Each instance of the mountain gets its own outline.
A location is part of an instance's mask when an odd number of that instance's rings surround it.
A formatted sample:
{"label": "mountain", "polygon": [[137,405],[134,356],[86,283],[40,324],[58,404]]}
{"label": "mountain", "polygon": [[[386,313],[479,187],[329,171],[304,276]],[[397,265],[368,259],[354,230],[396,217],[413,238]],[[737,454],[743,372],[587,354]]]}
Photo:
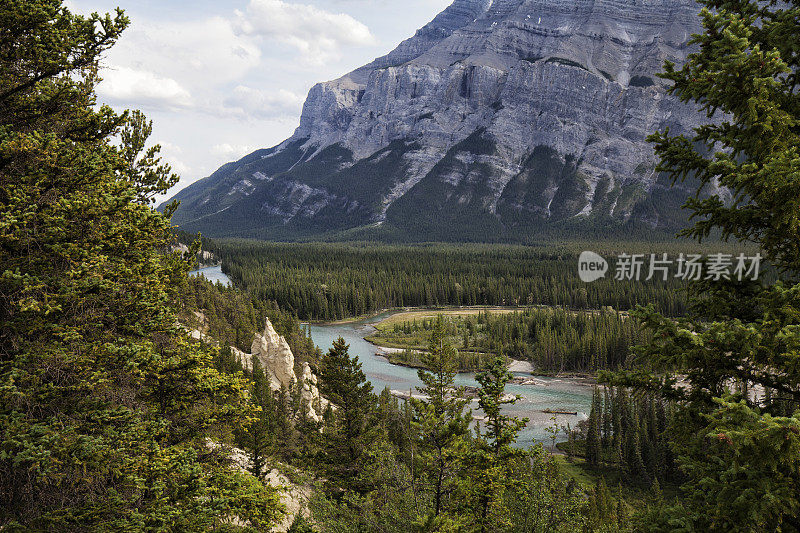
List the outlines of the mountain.
{"label": "mountain", "polygon": [[627,232],[634,228],[672,230],[685,220],[679,208],[691,190],[673,187],[654,170],[655,158],[646,136],[668,126],[673,133],[687,133],[698,124],[699,113],[666,93],[667,83],[656,76],[666,59],[681,64],[690,51],[689,38],[701,28],[694,0],[458,0],[389,54],[338,79],[316,85],[310,91],[295,135],[274,148],[260,150],[225,166],[174,196],[182,202],[173,220],[184,229],[209,235],[282,239],[328,236],[353,237],[386,236],[416,240],[523,240],[526,235],[605,228]]}

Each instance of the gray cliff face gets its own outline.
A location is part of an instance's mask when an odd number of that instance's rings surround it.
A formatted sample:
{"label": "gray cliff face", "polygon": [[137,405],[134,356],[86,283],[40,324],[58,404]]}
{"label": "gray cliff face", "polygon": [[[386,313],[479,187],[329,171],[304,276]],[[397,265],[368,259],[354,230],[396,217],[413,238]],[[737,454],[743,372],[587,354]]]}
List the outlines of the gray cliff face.
{"label": "gray cliff face", "polygon": [[687,193],[666,188],[654,171],[655,157],[645,137],[668,126],[674,133],[689,132],[700,120],[695,110],[666,95],[666,82],[656,77],[666,59],[680,64],[687,58],[690,34],[700,31],[697,5],[691,0],[459,0],[389,54],[336,80],[316,85],[309,93],[296,134],[278,147],[257,152],[178,194],[183,203],[174,220],[192,229],[201,229],[210,234],[276,237],[347,230],[352,228],[390,226],[424,238],[444,237],[442,226],[456,226],[470,238],[569,221],[624,223],[631,219],[667,229],[677,223],[676,210]]}

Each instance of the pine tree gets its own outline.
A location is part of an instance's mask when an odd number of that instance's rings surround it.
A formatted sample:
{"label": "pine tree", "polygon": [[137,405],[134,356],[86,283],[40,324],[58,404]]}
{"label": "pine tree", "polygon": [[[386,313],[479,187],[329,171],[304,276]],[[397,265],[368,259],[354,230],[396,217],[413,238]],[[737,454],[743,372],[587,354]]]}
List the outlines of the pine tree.
{"label": "pine tree", "polygon": [[[657,169],[680,181],[690,177],[699,189],[722,186],[733,194],[729,201],[716,194],[694,196],[686,203],[696,223],[682,233],[700,241],[718,232],[723,238],[752,242],[784,281],[773,283],[736,273],[736,256],[728,279],[706,279],[690,284],[692,300],[688,317],[669,320],[649,308],[637,314],[653,333],[653,340],[641,354],[658,373],[619,376],[617,380],[681,401],[672,431],[683,471],[688,477],[680,504],[661,509],[648,528],[667,531],[675,522],[696,531],[768,531],[800,529],[800,468],[800,370],[796,362],[800,336],[800,285],[795,284],[800,272],[800,139],[800,97],[797,92],[800,51],[793,37],[800,32],[800,7],[793,3],[705,0],[702,15],[704,32],[694,38],[696,50],[681,69],[667,62],[663,77],[673,83],[671,92],[683,100],[698,105],[706,122],[690,137],[663,132],[651,136],[661,161]],[[788,414],[754,396],[742,396],[731,384],[747,382],[750,390],[767,387],[781,392],[792,406]],[[675,374],[686,375],[686,383],[678,386]]]}
{"label": "pine tree", "polygon": [[321,393],[336,406],[335,419],[337,424],[332,428],[327,428],[326,454],[329,470],[330,482],[347,489],[358,489],[356,479],[358,475],[360,457],[369,442],[367,423],[374,409],[375,401],[371,386],[363,372],[358,357],[349,355],[349,346],[340,336],[322,359],[319,374]]}
{"label": "pine tree", "polygon": [[588,463],[593,466],[598,466],[602,456],[601,447],[600,427],[602,412],[602,406],[600,398],[599,388],[595,386],[594,390],[591,410],[587,423],[586,455]]}
{"label": "pine tree", "polygon": [[418,375],[424,386],[416,388],[424,395],[424,399],[410,399],[414,415],[414,430],[419,440],[417,448],[418,473],[425,476],[433,494],[433,516],[437,517],[444,509],[458,462],[458,450],[462,440],[468,435],[469,429],[470,415],[463,412],[468,401],[463,396],[463,390],[457,389],[454,385],[457,351],[447,342],[443,318],[440,314],[436,319],[430,338],[428,352],[422,356],[423,363],[428,370],[419,370]]}
{"label": "pine tree", "polygon": [[612,444],[611,440],[612,430],[612,399],[613,389],[604,386],[603,410],[602,423],[602,448],[609,448]]}
{"label": "pine tree", "polygon": [[506,397],[505,392],[505,385],[513,379],[513,375],[507,370],[506,361],[500,357],[496,357],[489,362],[487,368],[475,376],[480,386],[478,403],[486,418],[486,431],[483,435],[496,457],[510,456],[518,453],[511,447],[516,441],[519,432],[526,426],[528,420],[502,414],[502,405],[512,405],[518,401],[520,397]]}
{"label": "pine tree", "polygon": [[616,509],[610,492],[608,488],[604,477],[602,476],[596,480],[594,489],[591,492],[589,497],[590,507],[589,515],[592,523],[595,527],[608,524],[616,520]]}
{"label": "pine tree", "polygon": [[612,423],[612,446],[616,448],[621,446],[622,434],[622,420],[621,405],[623,398],[623,396],[618,389],[614,396],[613,394],[611,419]]}
{"label": "pine tree", "polygon": [[174,241],[167,216],[152,209],[153,196],[166,191],[178,179],[159,159],[157,146],[147,148],[151,125],[139,112],[118,114],[95,101],[100,56],[115,43],[129,23],[124,14],[76,16],[56,0],[4,0],[0,6],[0,301],[0,528],[41,531],[173,530],[210,531],[233,515],[267,530],[280,512],[277,497],[258,480],[232,466],[229,459],[230,432],[252,412],[245,400],[244,381],[213,369],[214,350],[190,341],[176,320],[177,296],[190,266],[179,255],[165,252]]}
{"label": "pine tree", "polygon": [[626,504],[622,495],[622,484],[618,484],[617,497],[616,513],[617,521],[617,525],[618,529],[622,531],[626,530],[628,519],[628,515],[627,508]]}
{"label": "pine tree", "polygon": [[471,529],[479,532],[500,531],[509,524],[507,492],[514,489],[515,477],[512,473],[515,465],[519,462],[525,463],[526,451],[513,447],[519,433],[529,420],[506,415],[502,411],[503,405],[513,405],[519,398],[505,396],[505,386],[514,376],[507,370],[505,360],[499,356],[491,360],[485,370],[475,375],[479,385],[479,405],[486,418],[484,429],[468,450],[466,460],[471,467],[460,484],[461,505],[462,513],[466,513],[471,523]]}
{"label": "pine tree", "polygon": [[260,479],[267,473],[267,460],[273,454],[275,449],[277,428],[274,418],[276,414],[276,408],[272,390],[257,358],[254,357],[251,388],[251,400],[257,406],[258,410],[247,424],[237,430],[237,444],[248,454],[250,462],[250,468],[254,476]]}

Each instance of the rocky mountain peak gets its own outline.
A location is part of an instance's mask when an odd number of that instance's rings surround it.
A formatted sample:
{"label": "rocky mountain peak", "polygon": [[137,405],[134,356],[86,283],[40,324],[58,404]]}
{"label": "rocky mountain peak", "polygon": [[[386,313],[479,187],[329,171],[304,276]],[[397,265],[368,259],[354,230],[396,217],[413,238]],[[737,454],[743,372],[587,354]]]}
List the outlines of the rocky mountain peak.
{"label": "rocky mountain peak", "polygon": [[513,237],[521,233],[566,224],[640,224],[668,229],[674,226],[686,192],[668,190],[655,172],[655,157],[646,135],[669,126],[675,133],[688,132],[698,124],[694,110],[666,95],[666,83],[656,76],[666,59],[681,64],[689,52],[688,39],[699,30],[698,6],[691,0],[458,0],[390,53],[336,80],[318,84],[310,91],[295,135],[277,147],[256,152],[179,193],[182,203],[174,221],[211,235],[277,238],[351,231],[390,231],[429,239]]}

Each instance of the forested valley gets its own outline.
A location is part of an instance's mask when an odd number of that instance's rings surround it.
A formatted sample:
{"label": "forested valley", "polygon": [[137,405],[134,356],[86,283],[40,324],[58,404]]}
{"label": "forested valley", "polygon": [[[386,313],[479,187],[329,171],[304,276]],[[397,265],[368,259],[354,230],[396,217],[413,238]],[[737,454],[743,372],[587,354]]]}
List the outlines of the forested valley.
{"label": "forested valley", "polygon": [[[189,276],[199,247],[179,248],[169,218],[172,208],[153,210],[153,199],[178,181],[149,140],[153,125],[141,114],[95,105],[100,55],[115,43],[130,22],[121,10],[109,15],[78,16],[55,0],[0,1],[0,273],[0,528],[4,531],[272,531],[287,513],[282,490],[264,476],[276,470],[295,486],[308,488],[310,514],[298,514],[291,531],[526,530],[573,530],[586,527],[582,491],[567,482],[540,448],[529,453],[512,446],[522,423],[501,413],[504,387],[510,376],[499,358],[482,372],[480,405],[489,422],[475,433],[464,401],[453,389],[452,353],[445,345],[431,351],[430,372],[423,373],[424,398],[401,405],[384,390],[376,395],[343,341],[319,351],[299,326],[296,310],[284,309],[248,290],[226,289]],[[234,347],[245,349],[268,316],[299,362],[313,364],[323,395],[331,402],[319,422],[307,418],[297,383],[275,390],[258,361],[234,357]]]}
{"label": "forested valley", "polygon": [[[543,244],[537,247],[518,247],[498,245],[384,245],[373,243],[292,244],[221,241],[204,245],[222,260],[223,270],[236,283],[261,299],[275,301],[282,309],[295,313],[300,319],[326,321],[360,316],[391,308],[447,306],[519,306],[542,305],[581,309],[599,309],[606,306],[623,311],[649,303],[670,316],[682,315],[686,309],[685,282],[672,278],[665,282],[657,279],[632,283],[616,283],[613,271],[605,278],[591,284],[582,283],[577,275],[578,256],[582,250],[579,245]],[[695,246],[673,243],[667,244],[622,243],[601,245],[602,249],[596,250],[610,259],[617,253],[691,253]],[[726,249],[731,245],[719,244],[719,248]]]}
{"label": "forested valley", "polygon": [[[800,532],[800,116],[798,94],[800,7],[786,3],[702,1],[704,30],[684,67],[665,64],[663,76],[677,96],[700,106],[705,124],[688,137],[663,131],[650,136],[663,174],[679,181],[691,176],[703,191],[731,190],[731,196],[699,195],[686,203],[694,224],[683,233],[705,251],[710,234],[731,241],[731,249],[757,248],[776,273],[757,279],[702,279],[681,287],[677,281],[580,284],[573,274],[580,245],[517,247],[431,245],[206,243],[238,286],[229,289],[190,277],[200,242],[181,252],[170,218],[174,205],[155,210],[153,203],[179,181],[149,139],[154,125],[139,111],[118,111],[97,102],[101,59],[131,23],[124,13],[77,15],[58,0],[0,1],[0,531],[271,532],[286,515],[285,491],[268,479],[276,472],[307,495],[307,504],[286,529],[295,532],[613,532],[617,531]],[[359,316],[389,307],[480,305],[530,307],[503,315],[402,324],[386,332],[421,345],[418,393],[401,402],[386,390],[375,391],[344,340],[317,348],[299,321]],[[527,421],[513,416],[506,355],[523,355],[560,371],[572,366],[598,373],[589,419],[563,428],[553,413],[552,445],[521,448],[517,438]],[[275,386],[271,369],[243,353],[268,318],[297,359],[318,377],[320,418],[312,420],[302,392],[308,381]],[[473,399],[456,385],[460,348],[483,351]],[[625,242],[587,247],[607,256],[630,250]],[[652,243],[654,253],[678,251]]]}
{"label": "forested valley", "polygon": [[[232,427],[232,443],[246,455],[251,473],[258,478],[275,468],[295,484],[314,489],[309,504],[312,520],[301,514],[295,519],[292,531],[407,531],[410,523],[423,530],[461,528],[481,530],[532,531],[591,530],[609,517],[592,518],[585,500],[595,489],[579,485],[564,474],[541,445],[526,451],[514,446],[515,436],[525,422],[503,414],[499,407],[512,401],[503,395],[504,384],[512,378],[501,357],[488,362],[479,380],[483,385],[478,406],[487,416],[486,427],[471,428],[471,410],[462,392],[454,388],[456,350],[448,343],[443,321],[430,329],[425,364],[430,371],[420,370],[427,399],[398,400],[388,390],[374,391],[361,370],[359,361],[348,354],[348,346],[340,341],[322,351],[316,349],[295,317],[264,306],[240,291],[196,277],[188,279],[182,290],[187,305],[181,315],[187,323],[199,308],[205,316],[205,330],[228,340],[258,332],[258,320],[230,323],[225,317],[269,317],[297,355],[295,362],[310,361],[320,378],[320,391],[338,407],[326,410],[321,424],[307,420],[299,388],[272,390],[258,362],[248,371],[223,344],[212,363],[224,375],[244,375],[249,381],[249,396],[259,410],[249,422]],[[614,513],[624,512],[619,523],[625,525],[632,511],[626,499],[613,495]]]}

